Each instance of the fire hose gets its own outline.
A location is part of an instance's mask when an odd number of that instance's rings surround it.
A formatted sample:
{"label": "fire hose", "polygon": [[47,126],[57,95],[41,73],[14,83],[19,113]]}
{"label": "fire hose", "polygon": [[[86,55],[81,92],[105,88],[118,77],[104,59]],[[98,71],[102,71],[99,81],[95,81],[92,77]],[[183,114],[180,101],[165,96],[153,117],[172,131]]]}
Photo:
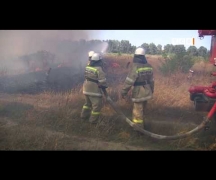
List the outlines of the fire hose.
{"label": "fire hose", "polygon": [[164,140],[173,140],[185,138],[192,135],[192,134],[196,133],[202,129],[206,127],[207,123],[209,123],[211,119],[211,118],[214,114],[216,109],[216,103],[215,103],[208,114],[201,123],[200,125],[199,125],[195,128],[183,134],[172,135],[170,136],[156,134],[149,131],[145,130],[142,128],[141,128],[134,123],[128,118],[124,115],[117,105],[112,100],[109,96],[106,90],[107,89],[102,88],[102,90],[105,96],[107,101],[116,112],[117,114],[121,115],[124,120],[133,128],[137,131],[141,132],[143,134],[155,139]]}
{"label": "fire hose", "polygon": [[[127,118],[119,108],[112,100],[109,96],[105,88],[101,88],[105,96],[107,101],[116,112],[117,114],[121,115],[124,120],[133,128],[137,131],[141,132],[143,134],[155,139],[164,140],[173,140],[185,138],[192,135],[192,134],[196,133],[202,129],[206,127],[207,123],[209,123],[216,110],[216,101],[208,114],[201,123],[200,125],[199,125],[195,128],[190,131],[187,132],[183,134],[179,134],[170,136],[156,134],[143,129],[144,128],[141,128],[134,123],[128,118]],[[51,68],[50,68],[47,73],[46,76],[47,76],[45,82],[46,84],[51,70]]]}

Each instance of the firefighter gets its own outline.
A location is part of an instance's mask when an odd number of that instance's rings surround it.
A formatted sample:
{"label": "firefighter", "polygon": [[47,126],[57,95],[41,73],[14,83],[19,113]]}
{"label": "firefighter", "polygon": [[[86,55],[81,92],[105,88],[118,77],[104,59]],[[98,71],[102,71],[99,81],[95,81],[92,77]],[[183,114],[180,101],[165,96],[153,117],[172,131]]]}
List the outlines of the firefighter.
{"label": "firefighter", "polygon": [[86,66],[85,73],[85,80],[83,86],[83,93],[85,96],[85,103],[82,109],[81,116],[82,120],[89,120],[89,122],[95,124],[98,122],[102,107],[102,97],[103,99],[102,92],[102,88],[108,88],[105,75],[106,76],[103,70],[102,69],[102,58],[99,53],[94,53],[90,61],[89,65]]}
{"label": "firefighter", "polygon": [[89,51],[88,56],[89,57],[88,62],[88,66],[91,60],[91,58],[94,53],[94,51]]}
{"label": "firefighter", "polygon": [[151,99],[153,97],[154,87],[153,69],[151,65],[147,62],[145,55],[145,50],[142,48],[137,48],[134,54],[132,67],[124,83],[121,93],[122,98],[125,99],[126,96],[131,87],[133,86],[132,93],[133,110],[132,113],[132,121],[141,127],[144,128],[144,114],[143,114],[147,104],[147,100]]}

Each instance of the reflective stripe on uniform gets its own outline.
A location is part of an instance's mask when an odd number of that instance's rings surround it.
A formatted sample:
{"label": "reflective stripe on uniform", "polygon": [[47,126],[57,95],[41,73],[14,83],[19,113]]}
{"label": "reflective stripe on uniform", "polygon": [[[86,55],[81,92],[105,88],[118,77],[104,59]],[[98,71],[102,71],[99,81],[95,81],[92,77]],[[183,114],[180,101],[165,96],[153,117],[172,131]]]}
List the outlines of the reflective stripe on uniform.
{"label": "reflective stripe on uniform", "polygon": [[100,112],[96,112],[92,111],[91,114],[94,115],[100,115]]}
{"label": "reflective stripe on uniform", "polygon": [[128,77],[127,77],[125,81],[127,84],[132,85],[133,85],[135,81],[132,79]]}
{"label": "reflective stripe on uniform", "polygon": [[145,67],[143,68],[138,68],[136,71],[136,73],[146,71],[152,71],[154,69],[150,67]]}
{"label": "reflective stripe on uniform", "polygon": [[99,80],[97,81],[100,83],[106,82],[106,77],[105,79]]}
{"label": "reflective stripe on uniform", "polygon": [[83,106],[83,109],[91,109],[91,108],[87,106]]}
{"label": "reflective stripe on uniform", "polygon": [[134,80],[128,77],[127,76],[126,81],[128,81],[129,82],[134,83]]}
{"label": "reflective stripe on uniform", "polygon": [[102,95],[103,94],[90,92],[83,91],[83,94],[93,96],[101,97]]}
{"label": "reflective stripe on uniform", "polygon": [[148,100],[154,97],[151,95],[148,96],[140,98],[132,98],[132,102],[143,102]]}
{"label": "reflective stripe on uniform", "polygon": [[138,124],[139,123],[143,123],[143,120],[138,119],[134,119],[132,120],[133,122]]}
{"label": "reflective stripe on uniform", "polygon": [[91,70],[96,73],[99,71],[95,68],[87,66],[86,69]]}

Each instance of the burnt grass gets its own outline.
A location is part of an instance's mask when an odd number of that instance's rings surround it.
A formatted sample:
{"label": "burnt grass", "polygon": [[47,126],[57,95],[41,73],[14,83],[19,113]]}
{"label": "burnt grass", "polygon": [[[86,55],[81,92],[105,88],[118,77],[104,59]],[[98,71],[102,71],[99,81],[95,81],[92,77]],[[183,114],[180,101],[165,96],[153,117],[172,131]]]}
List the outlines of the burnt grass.
{"label": "burnt grass", "polygon": [[81,72],[76,69],[69,67],[59,67],[61,68],[52,69],[46,81],[46,71],[41,71],[28,73],[24,74],[16,75],[8,77],[0,78],[0,92],[15,94],[15,93],[36,94],[40,93],[44,91],[61,92],[66,92],[79,85],[84,81],[84,77],[82,72]]}
{"label": "burnt grass", "polygon": [[[68,67],[61,67],[59,68],[51,69],[48,79],[46,75],[46,71],[31,72],[29,73],[3,77],[0,77],[0,92],[5,93],[14,94],[18,93],[19,94],[36,94],[41,93],[45,91],[49,91],[58,93],[62,93],[67,92],[74,88],[79,87],[81,87],[85,79],[84,78],[84,68],[76,69],[78,68]],[[113,84],[113,83],[117,84],[122,82],[126,76],[126,73],[116,76],[117,75],[111,72],[112,73],[107,74],[107,80],[108,84]]]}

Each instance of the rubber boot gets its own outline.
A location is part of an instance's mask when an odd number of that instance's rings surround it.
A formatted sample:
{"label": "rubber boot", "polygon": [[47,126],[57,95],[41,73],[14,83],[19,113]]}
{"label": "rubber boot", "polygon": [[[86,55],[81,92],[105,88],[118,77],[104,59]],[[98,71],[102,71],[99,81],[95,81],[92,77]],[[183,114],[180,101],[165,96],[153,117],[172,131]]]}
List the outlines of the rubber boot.
{"label": "rubber boot", "polygon": [[89,122],[92,124],[97,124],[99,121],[99,115],[91,115],[89,119]]}
{"label": "rubber boot", "polygon": [[84,122],[88,121],[90,117],[91,113],[91,110],[87,109],[82,109],[81,116],[81,120]]}

